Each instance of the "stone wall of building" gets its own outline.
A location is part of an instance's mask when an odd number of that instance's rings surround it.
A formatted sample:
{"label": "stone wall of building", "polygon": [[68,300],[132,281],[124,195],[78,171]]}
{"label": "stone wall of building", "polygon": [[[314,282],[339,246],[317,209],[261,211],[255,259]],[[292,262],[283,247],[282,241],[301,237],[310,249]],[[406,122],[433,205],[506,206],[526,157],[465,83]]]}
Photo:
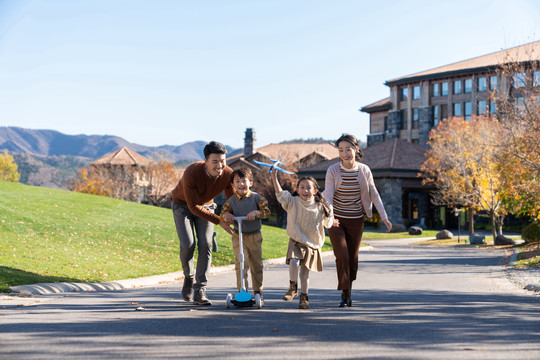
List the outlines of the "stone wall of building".
{"label": "stone wall of building", "polygon": [[403,224],[402,213],[402,182],[400,179],[392,178],[382,178],[375,180],[377,188],[380,194],[386,212],[390,221],[394,224]]}
{"label": "stone wall of building", "polygon": [[399,138],[399,129],[401,120],[401,116],[399,111],[389,111],[388,116],[388,128],[386,132],[386,140],[391,140],[397,138]]}

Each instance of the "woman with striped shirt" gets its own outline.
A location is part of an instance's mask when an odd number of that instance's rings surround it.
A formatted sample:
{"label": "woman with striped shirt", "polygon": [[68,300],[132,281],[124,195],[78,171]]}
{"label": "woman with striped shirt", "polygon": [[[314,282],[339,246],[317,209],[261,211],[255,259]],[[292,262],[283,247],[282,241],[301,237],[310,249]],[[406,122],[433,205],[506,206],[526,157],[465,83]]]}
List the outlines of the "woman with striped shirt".
{"label": "woman with striped shirt", "polygon": [[351,295],[352,283],[356,278],[358,267],[358,253],[361,242],[365,217],[372,218],[372,207],[373,203],[387,228],[387,232],[391,231],[392,225],[388,218],[379,194],[375,186],[371,171],[367,165],[360,163],[363,154],[360,149],[356,137],[345,133],[335,142],[338,148],[340,161],[328,168],[326,175],[324,196],[333,208],[334,216],[340,223],[329,229],[329,234],[336,259],[336,266],[338,278],[338,290],[343,290],[339,307],[352,306]]}

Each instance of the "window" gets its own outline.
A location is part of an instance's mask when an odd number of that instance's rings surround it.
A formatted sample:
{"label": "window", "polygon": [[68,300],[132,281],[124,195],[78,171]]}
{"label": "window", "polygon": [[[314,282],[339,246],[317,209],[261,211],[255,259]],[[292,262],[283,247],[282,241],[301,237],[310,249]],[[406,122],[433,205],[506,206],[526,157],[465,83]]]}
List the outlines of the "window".
{"label": "window", "polygon": [[485,77],[479,77],[478,80],[478,91],[486,91],[487,89],[487,78]]}
{"label": "window", "polygon": [[432,127],[436,127],[438,125],[439,121],[439,105],[434,105],[432,109]]}
{"label": "window", "polygon": [[407,128],[408,115],[408,111],[406,109],[400,111],[400,119],[399,130],[402,130]]}
{"label": "window", "polygon": [[471,93],[472,91],[472,79],[465,79],[464,82],[464,92],[467,93]]}
{"label": "window", "polygon": [[526,80],[526,74],[525,72],[521,72],[513,75],[513,87],[516,88],[520,88],[525,86],[527,81]]}
{"label": "window", "polygon": [[448,94],[448,82],[442,82],[441,85],[441,95],[443,96],[447,96]]}
{"label": "window", "polygon": [[457,117],[458,117],[462,116],[462,104],[460,103],[454,103],[453,106],[453,115]]}
{"label": "window", "polygon": [[408,98],[408,88],[406,87],[400,89],[400,100],[402,101],[406,101]]}
{"label": "window", "polygon": [[464,106],[465,108],[465,119],[467,120],[471,120],[472,110],[472,102],[465,102]]}
{"label": "window", "polygon": [[533,74],[533,86],[540,86],[540,71],[534,71]]}
{"label": "window", "polygon": [[421,95],[421,90],[420,86],[414,86],[413,89],[413,99],[420,99]]}
{"label": "window", "polygon": [[447,104],[443,104],[440,106],[441,116],[441,120],[443,121],[447,119],[448,117],[448,106]]}
{"label": "window", "polygon": [[454,89],[453,93],[456,94],[461,94],[462,92],[462,81],[460,80],[456,80],[458,81],[454,81]]}
{"label": "window", "polygon": [[497,106],[496,105],[496,101],[492,101],[494,100],[490,101],[490,113],[491,115],[495,115],[496,114],[496,110]]}
{"label": "window", "polygon": [[495,75],[491,76],[490,77],[490,90],[494,90],[497,89],[497,76]]}
{"label": "window", "polygon": [[519,111],[523,112],[525,111],[525,107],[524,98],[522,97],[517,97],[516,101],[517,103],[517,108]]}
{"label": "window", "polygon": [[438,83],[434,83],[433,85],[432,83],[432,96],[434,97],[438,97],[439,95],[439,85]]}
{"label": "window", "polygon": [[479,100],[477,104],[477,111],[478,115],[482,115],[486,113],[487,111],[487,101],[485,100]]}
{"label": "window", "polygon": [[419,118],[419,109],[417,108],[413,108],[413,117],[412,128],[414,129],[418,128]]}

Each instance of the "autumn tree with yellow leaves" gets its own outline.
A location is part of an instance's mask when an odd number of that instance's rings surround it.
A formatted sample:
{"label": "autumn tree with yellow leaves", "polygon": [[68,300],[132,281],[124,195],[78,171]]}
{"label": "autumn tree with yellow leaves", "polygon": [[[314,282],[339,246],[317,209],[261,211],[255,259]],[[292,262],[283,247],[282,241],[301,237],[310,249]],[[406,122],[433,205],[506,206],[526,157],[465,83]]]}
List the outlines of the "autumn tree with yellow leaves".
{"label": "autumn tree with yellow leaves", "polygon": [[[512,86],[506,91],[496,90],[492,95],[491,100],[497,104],[497,112],[496,116],[502,128],[503,137],[502,151],[500,164],[505,185],[505,190],[502,194],[503,202],[509,210],[518,215],[527,215],[540,220],[540,66],[538,62],[521,63],[509,57],[499,68],[498,73],[500,78],[508,79]],[[533,59],[532,54],[528,56]]]}
{"label": "autumn tree with yellow leaves", "polygon": [[506,85],[498,87],[491,92],[489,100],[496,105],[495,110],[488,116],[474,119],[470,122],[460,119],[451,119],[442,123],[430,133],[430,150],[422,168],[425,183],[432,182],[438,187],[439,193],[434,196],[436,202],[446,205],[459,205],[488,211],[491,215],[494,235],[497,227],[498,233],[502,233],[502,220],[505,214],[525,215],[540,220],[540,55],[534,53],[534,48],[530,47],[522,54],[509,52],[497,68],[497,78]]}
{"label": "autumn tree with yellow leaves", "polygon": [[485,210],[491,215],[493,237],[497,236],[496,229],[501,229],[502,220],[506,213],[506,209],[503,205],[501,195],[504,185],[502,174],[503,169],[499,165],[500,153],[501,127],[498,122],[486,117],[480,117],[467,121],[462,118],[452,118],[439,124],[437,128],[431,130],[427,158],[421,166],[421,172],[424,184],[430,183],[435,185],[439,191],[433,195],[436,202],[443,204],[466,207],[472,210]]}
{"label": "autumn tree with yellow leaves", "polygon": [[83,167],[78,170],[77,179],[73,180],[69,185],[69,188],[73,191],[77,192],[90,194],[104,196],[109,196],[109,190],[106,184],[106,180],[105,180],[96,175],[98,174],[91,173],[87,167]]}
{"label": "autumn tree with yellow leaves", "polygon": [[14,182],[18,182],[20,175],[18,172],[18,167],[14,160],[13,156],[12,156],[6,151],[4,151],[3,154],[0,154],[0,180]]}

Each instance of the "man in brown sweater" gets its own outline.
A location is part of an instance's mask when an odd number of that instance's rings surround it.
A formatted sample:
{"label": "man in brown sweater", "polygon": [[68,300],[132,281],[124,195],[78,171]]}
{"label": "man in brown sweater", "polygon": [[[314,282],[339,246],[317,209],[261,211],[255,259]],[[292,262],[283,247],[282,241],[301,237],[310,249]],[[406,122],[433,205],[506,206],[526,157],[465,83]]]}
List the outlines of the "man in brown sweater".
{"label": "man in brown sweater", "polygon": [[[182,296],[185,301],[193,301],[197,305],[211,305],[211,301],[206,297],[207,276],[211,265],[212,251],[212,238],[214,230],[214,225],[219,225],[231,235],[233,231],[229,224],[223,221],[219,216],[214,213],[216,206],[213,199],[223,191],[227,199],[234,194],[230,179],[232,169],[226,165],[226,149],[224,145],[218,142],[213,141],[205,145],[204,152],[205,159],[191,164],[186,168],[182,177],[172,192],[172,206],[175,224],[180,243],[180,258],[185,278],[182,289]],[[193,265],[196,242],[198,246],[198,255],[196,272]]]}

